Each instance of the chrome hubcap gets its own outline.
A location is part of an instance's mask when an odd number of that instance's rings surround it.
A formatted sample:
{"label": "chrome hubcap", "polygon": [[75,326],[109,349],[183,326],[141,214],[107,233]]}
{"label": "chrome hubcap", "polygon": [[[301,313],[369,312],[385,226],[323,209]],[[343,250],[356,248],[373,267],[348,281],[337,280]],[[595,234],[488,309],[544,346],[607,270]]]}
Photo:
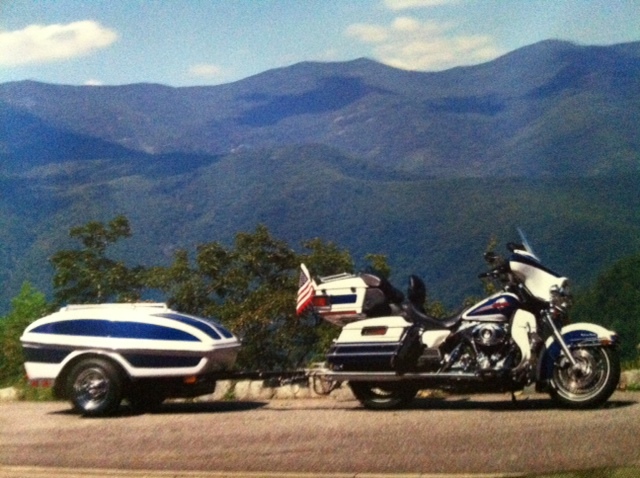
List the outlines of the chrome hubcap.
{"label": "chrome hubcap", "polygon": [[572,352],[573,357],[577,363],[573,366],[567,362],[564,366],[558,367],[555,372],[556,382],[558,386],[558,392],[573,399],[587,399],[599,392],[606,382],[608,370],[606,359],[602,353],[598,350],[579,349]]}
{"label": "chrome hubcap", "polygon": [[100,369],[91,368],[81,372],[76,379],[74,385],[74,392],[78,403],[84,410],[91,410],[97,408],[103,403],[109,392],[110,384],[108,379]]}

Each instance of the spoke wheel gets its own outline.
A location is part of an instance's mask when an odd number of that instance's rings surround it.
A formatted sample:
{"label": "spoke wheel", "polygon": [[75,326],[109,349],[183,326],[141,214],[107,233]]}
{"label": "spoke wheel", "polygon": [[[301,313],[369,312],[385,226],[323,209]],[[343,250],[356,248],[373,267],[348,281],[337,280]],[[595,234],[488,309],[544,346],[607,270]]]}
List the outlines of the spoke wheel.
{"label": "spoke wheel", "polygon": [[76,365],[69,374],[68,389],[68,394],[76,410],[86,416],[98,416],[109,415],[118,409],[122,396],[122,380],[118,371],[114,365],[107,360],[99,359],[86,359]]}
{"label": "spoke wheel", "polygon": [[572,355],[576,363],[575,367],[565,358],[561,358],[554,368],[552,382],[552,397],[563,405],[575,408],[586,408],[601,405],[608,399],[615,390],[618,384],[620,376],[620,364],[618,355],[614,349],[601,347],[589,347],[572,350]]}
{"label": "spoke wheel", "polygon": [[407,384],[362,382],[357,381],[355,382],[350,382],[349,385],[354,395],[366,408],[378,410],[382,410],[399,408],[405,406],[412,401],[419,389]]}

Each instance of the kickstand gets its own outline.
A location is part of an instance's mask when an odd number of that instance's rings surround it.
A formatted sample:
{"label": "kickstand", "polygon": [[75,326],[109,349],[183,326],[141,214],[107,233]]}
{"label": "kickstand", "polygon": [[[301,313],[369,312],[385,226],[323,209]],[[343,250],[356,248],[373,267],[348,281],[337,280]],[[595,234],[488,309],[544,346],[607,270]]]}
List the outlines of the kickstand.
{"label": "kickstand", "polygon": [[523,396],[525,400],[528,398],[525,394],[523,389],[519,389],[521,390],[513,390],[511,391],[511,395],[512,403],[518,402],[517,401],[518,397],[522,397]]}

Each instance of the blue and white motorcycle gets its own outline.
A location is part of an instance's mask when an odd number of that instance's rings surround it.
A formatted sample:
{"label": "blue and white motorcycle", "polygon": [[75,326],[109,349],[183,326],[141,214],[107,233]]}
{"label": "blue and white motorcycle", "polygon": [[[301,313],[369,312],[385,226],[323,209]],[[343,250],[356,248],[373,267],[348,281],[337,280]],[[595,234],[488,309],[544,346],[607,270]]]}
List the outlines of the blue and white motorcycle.
{"label": "blue and white motorcycle", "polygon": [[576,408],[596,407],[607,401],[618,385],[620,374],[617,334],[598,325],[587,323],[568,324],[567,311],[571,301],[567,279],[544,266],[524,240],[525,244],[508,244],[509,257],[503,258],[492,252],[484,254],[491,270],[479,276],[496,280],[501,284],[501,290],[459,313],[443,320],[429,316],[423,308],[426,296],[424,283],[417,276],[411,276],[406,298],[386,280],[370,274],[344,274],[314,279],[303,264],[298,299],[298,313],[310,309],[322,318],[342,327],[341,333],[327,352],[325,365],[310,372],[326,383],[348,382],[356,398],[368,409],[386,409],[400,407],[410,402],[420,389],[437,389],[468,393],[481,392],[509,392],[513,394],[534,383],[538,392],[546,392],[561,405]]}

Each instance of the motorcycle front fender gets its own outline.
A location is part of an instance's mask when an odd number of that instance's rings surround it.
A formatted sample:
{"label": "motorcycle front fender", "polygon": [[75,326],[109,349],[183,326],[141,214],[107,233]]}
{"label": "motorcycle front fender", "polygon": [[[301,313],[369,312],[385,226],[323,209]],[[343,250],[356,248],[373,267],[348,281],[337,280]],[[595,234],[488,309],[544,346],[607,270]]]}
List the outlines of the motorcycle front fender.
{"label": "motorcycle front fender", "polygon": [[[618,345],[619,339],[618,335],[614,332],[596,324],[586,323],[575,323],[563,327],[560,332],[563,339],[570,349],[581,347],[609,347]],[[562,353],[562,348],[556,339],[552,334],[546,341],[538,361],[537,374],[538,381],[544,381],[549,379],[552,375],[555,362]]]}

